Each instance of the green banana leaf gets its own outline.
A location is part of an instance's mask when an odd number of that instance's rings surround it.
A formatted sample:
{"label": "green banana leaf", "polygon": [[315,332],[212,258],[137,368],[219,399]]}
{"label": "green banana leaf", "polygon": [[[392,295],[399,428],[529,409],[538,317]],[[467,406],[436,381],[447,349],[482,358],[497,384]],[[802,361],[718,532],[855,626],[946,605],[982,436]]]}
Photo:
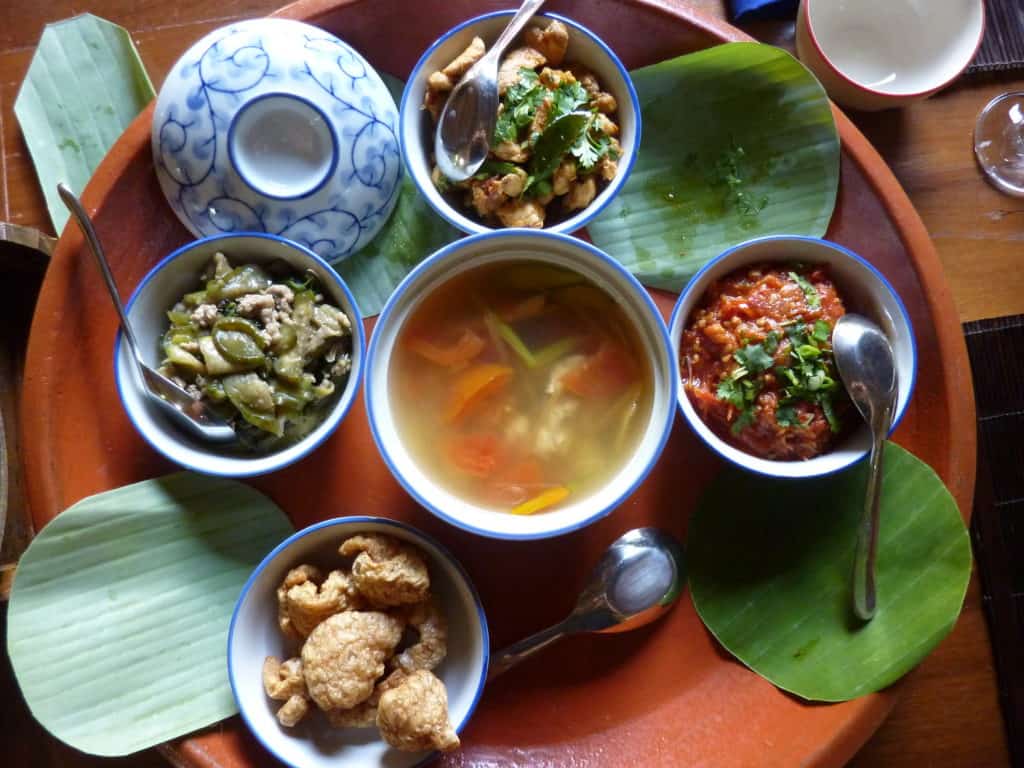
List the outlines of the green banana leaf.
{"label": "green banana leaf", "polygon": [[851,608],[851,575],[856,534],[864,498],[867,462],[837,475],[812,480],[784,481],[756,476],[733,469],[723,472],[705,492],[690,523],[688,538],[689,582],[695,607],[707,627],[724,647],[746,665],[782,689],[809,700],[843,701],[885,688],[918,664],[951,630],[962,607],[971,568],[969,537],[954,500],[932,469],[904,449],[890,442],[886,447],[877,571],[878,606],[876,616],[867,624],[854,618]]}
{"label": "green banana leaf", "polygon": [[678,291],[704,263],[729,247],[750,238],[769,234],[824,235],[834,208],[839,180],[840,144],[829,102],[819,82],[793,57],[776,47],[755,43],[729,43],[636,70],[632,75],[639,97],[643,124],[642,144],[631,176],[611,205],[587,228],[594,244],[616,257],[646,285]]}
{"label": "green banana leaf", "polygon": [[35,167],[55,230],[59,235],[69,215],[56,190],[58,182],[64,182],[79,195],[102,158],[128,125],[156,94],[128,32],[123,28],[91,14],[84,14],[46,26],[15,102],[15,112]]}
{"label": "green banana leaf", "polygon": [[332,265],[350,287],[364,317],[377,315],[400,282],[420,262],[442,246],[459,238],[461,234],[433,212],[407,175],[402,179],[398,201],[389,221],[378,235],[358,253]]}
{"label": "green banana leaf", "polygon": [[[461,237],[461,233],[435,213],[420,194],[406,171],[403,177],[395,210],[380,233],[358,253],[333,265],[352,290],[364,318],[378,314],[398,284],[419,262],[444,245]],[[401,102],[403,81],[383,72],[382,78],[397,103]]]}
{"label": "green banana leaf", "polygon": [[183,472],[86,498],[59,514],[33,541],[19,563],[7,615],[7,648],[17,681],[34,716],[53,736],[86,753],[108,756],[129,754],[214,723],[237,712],[227,678],[226,648],[229,620],[244,582],[263,557],[293,530],[287,518],[268,498],[241,483]]}

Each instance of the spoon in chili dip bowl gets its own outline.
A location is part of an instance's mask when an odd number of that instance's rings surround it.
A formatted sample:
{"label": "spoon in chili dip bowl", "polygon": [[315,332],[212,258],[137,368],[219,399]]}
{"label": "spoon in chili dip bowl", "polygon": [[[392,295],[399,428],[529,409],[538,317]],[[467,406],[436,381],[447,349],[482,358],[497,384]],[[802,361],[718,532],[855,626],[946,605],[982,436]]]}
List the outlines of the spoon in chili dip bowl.
{"label": "spoon in chili dip bowl", "polygon": [[677,400],[685,420],[706,445],[725,459],[745,469],[774,477],[808,478],[837,472],[865,458],[872,445],[872,433],[856,412],[840,382],[831,342],[833,326],[849,311],[870,318],[891,340],[898,379],[892,425],[893,430],[905,413],[916,379],[916,348],[910,319],[901,300],[885,277],[866,260],[836,243],[810,237],[778,235],[748,241],[723,252],[696,274],[679,297],[670,324],[671,340],[678,354],[682,382]]}
{"label": "spoon in chili dip bowl", "polygon": [[840,318],[833,331],[832,340],[836,364],[844,385],[858,411],[870,428],[872,439],[865,505],[858,533],[853,575],[853,609],[858,618],[867,621],[874,617],[876,606],[875,564],[878,538],[884,441],[890,429],[898,382],[891,344],[878,326],[861,316],[849,313]]}

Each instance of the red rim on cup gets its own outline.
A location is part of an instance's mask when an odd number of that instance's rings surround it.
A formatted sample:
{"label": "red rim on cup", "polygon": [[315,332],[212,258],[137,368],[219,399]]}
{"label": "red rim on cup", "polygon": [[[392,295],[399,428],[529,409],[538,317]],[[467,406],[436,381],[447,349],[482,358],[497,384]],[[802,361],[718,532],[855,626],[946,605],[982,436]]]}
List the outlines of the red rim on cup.
{"label": "red rim on cup", "polygon": [[[845,106],[863,110],[877,110],[902,106],[927,97],[951,84],[972,61],[983,39],[985,26],[984,0],[956,0],[940,8],[933,4],[929,5],[930,16],[927,24],[919,24],[916,29],[924,35],[911,35],[913,20],[898,11],[906,3],[878,0],[849,5],[825,0],[803,0],[798,15],[796,37],[798,55],[803,63],[816,75],[833,99]],[[884,27],[898,30],[899,44],[886,51],[858,44],[858,40],[885,40]],[[874,69],[868,79],[850,71],[850,62],[858,58],[863,62],[873,62],[865,71]],[[908,61],[905,53],[916,39],[921,51],[916,62]],[[837,44],[843,41],[859,54],[844,62],[844,53]],[[879,87],[887,82],[906,82],[904,89]],[[945,9],[945,20],[935,20],[934,13]],[[884,70],[890,70],[885,78],[877,78]],[[885,57],[892,52],[892,62],[886,62]]]}

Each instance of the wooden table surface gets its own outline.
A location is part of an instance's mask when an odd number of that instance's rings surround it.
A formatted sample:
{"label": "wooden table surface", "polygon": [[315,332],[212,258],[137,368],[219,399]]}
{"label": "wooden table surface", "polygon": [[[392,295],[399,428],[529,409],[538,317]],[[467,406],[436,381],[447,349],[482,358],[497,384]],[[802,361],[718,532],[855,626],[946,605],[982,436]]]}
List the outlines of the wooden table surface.
{"label": "wooden table surface", "polygon": [[[933,238],[945,268],[961,321],[1024,313],[1024,201],[999,194],[984,181],[974,162],[970,139],[976,114],[992,96],[1007,90],[1024,90],[1024,79],[1019,75],[965,78],[940,95],[900,111],[851,116],[882,154],[908,193]],[[964,611],[952,635],[904,682],[902,699],[884,725],[855,758],[853,766],[1004,766],[1009,762],[988,635],[977,578],[971,582]],[[3,0],[0,9],[0,220],[52,230],[21,134],[13,116],[13,101],[44,24],[88,10],[129,28],[157,87],[176,58],[200,35],[232,20],[262,15],[281,5],[278,0],[94,0],[84,5],[76,0]],[[163,760],[155,751],[120,760],[90,760],[53,741],[21,711],[10,711],[12,695],[8,693],[3,712],[4,733],[20,735],[4,748],[11,765],[114,766],[159,766]],[[747,30],[766,41],[792,46],[792,25],[762,25]],[[697,0],[688,4],[724,16],[724,0]],[[14,482],[11,515],[23,501]],[[0,678],[10,675],[4,658]],[[683,6],[684,0],[665,0]]]}

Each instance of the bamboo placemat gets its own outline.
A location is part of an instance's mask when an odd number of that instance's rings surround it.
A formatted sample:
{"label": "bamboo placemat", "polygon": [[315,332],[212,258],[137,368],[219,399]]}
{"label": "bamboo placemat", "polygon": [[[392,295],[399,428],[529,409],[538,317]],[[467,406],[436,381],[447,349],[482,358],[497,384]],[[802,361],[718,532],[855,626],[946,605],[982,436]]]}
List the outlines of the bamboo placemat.
{"label": "bamboo placemat", "polygon": [[964,328],[974,379],[978,420],[978,458],[977,487],[972,525],[972,537],[983,589],[983,600],[988,618],[1009,745],[1014,766],[1024,765],[1024,641],[1024,439],[1024,315],[966,323]]}
{"label": "bamboo placemat", "polygon": [[983,72],[1006,71],[1024,67],[1024,0],[986,0],[986,28],[983,41],[975,58],[966,71],[970,73]]}

